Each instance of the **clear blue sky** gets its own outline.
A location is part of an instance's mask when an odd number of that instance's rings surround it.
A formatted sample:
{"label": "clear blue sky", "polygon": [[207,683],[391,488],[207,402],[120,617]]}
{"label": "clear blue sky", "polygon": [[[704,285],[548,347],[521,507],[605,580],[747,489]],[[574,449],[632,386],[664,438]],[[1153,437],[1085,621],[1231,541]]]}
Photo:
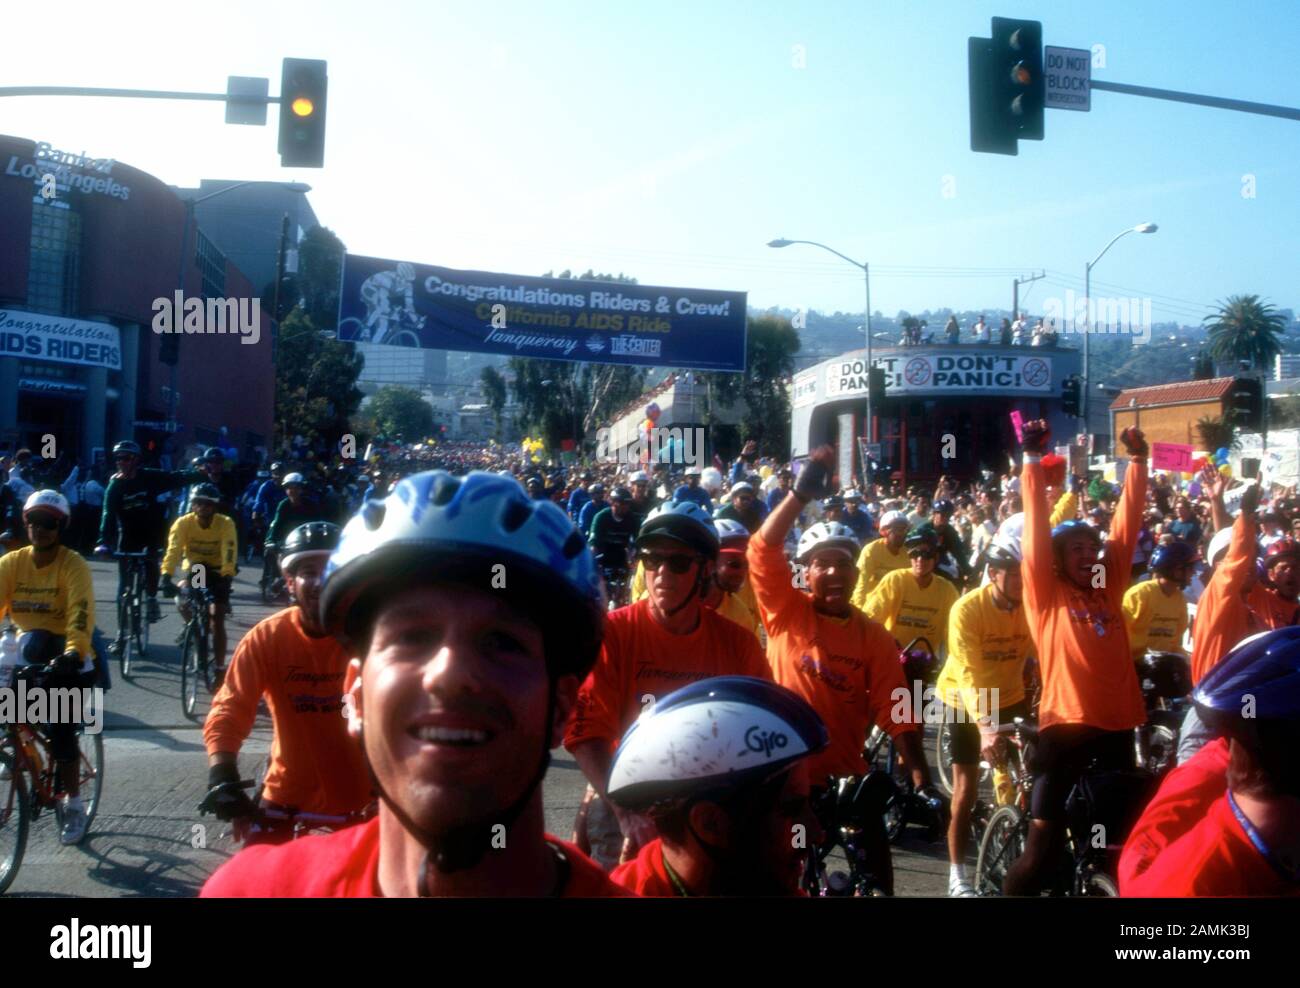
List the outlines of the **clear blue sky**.
{"label": "clear blue sky", "polygon": [[[1045,142],[1022,142],[1018,158],[969,152],[966,37],[989,34],[990,15],[1038,17],[1048,44],[1106,50],[1101,79],[1285,104],[1300,103],[1294,80],[1300,41],[1300,5],[1283,0],[1241,6],[1212,2],[781,2],[385,2],[74,2],[46,6],[7,2],[0,11],[0,85],[85,85],[223,91],[229,74],[269,76],[277,93],[281,56],[328,58],[330,81],[326,168],[288,171],[278,165],[274,107],[265,128],[226,126],[220,104],[53,98],[0,99],[0,131],[124,161],[178,185],[209,178],[309,181],[315,210],[353,252],[528,275],[565,267],[623,271],[647,283],[747,290],[753,305],[848,311],[862,308],[861,274],[813,247],[766,248],[773,237],[819,240],[872,264],[872,309],[1009,307],[1014,272],[1048,269],[1027,297],[1029,310],[1081,283],[1084,265],[1118,230],[1151,219],[1161,232],[1124,238],[1098,267],[1096,294],[1116,286],[1154,298],[1154,320],[1198,321],[1206,306],[1231,293],[1256,292],[1284,307],[1300,308],[1295,269],[1300,226],[1300,123],[1096,92],[1091,114],[1048,110]],[[1241,196],[1246,174],[1255,176],[1256,198]]]}

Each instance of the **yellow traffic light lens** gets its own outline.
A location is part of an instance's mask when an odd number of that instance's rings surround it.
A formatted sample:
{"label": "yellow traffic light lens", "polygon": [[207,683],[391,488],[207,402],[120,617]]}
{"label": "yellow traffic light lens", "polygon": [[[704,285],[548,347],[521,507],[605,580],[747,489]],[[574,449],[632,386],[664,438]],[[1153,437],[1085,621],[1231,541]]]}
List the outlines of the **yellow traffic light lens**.
{"label": "yellow traffic light lens", "polygon": [[291,104],[291,109],[294,114],[300,117],[306,117],[311,115],[314,111],[314,105],[312,101],[305,97],[297,97]]}

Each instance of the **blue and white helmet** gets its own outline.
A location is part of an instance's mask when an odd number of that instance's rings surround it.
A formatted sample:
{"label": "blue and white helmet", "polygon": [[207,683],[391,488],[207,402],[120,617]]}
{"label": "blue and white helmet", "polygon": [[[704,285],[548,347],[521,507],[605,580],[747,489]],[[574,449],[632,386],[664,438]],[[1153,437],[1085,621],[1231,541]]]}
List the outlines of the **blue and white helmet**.
{"label": "blue and white helmet", "polygon": [[662,537],[676,540],[694,549],[708,559],[716,559],[720,547],[718,532],[714,521],[706,510],[693,501],[681,500],[662,504],[650,513],[640,527],[636,541],[639,548],[651,537]]}
{"label": "blue and white helmet", "polygon": [[444,471],[427,471],[403,478],[385,499],[368,501],[346,526],[325,571],[321,602],[323,624],[334,633],[354,634],[377,598],[424,580],[481,582],[495,564],[505,564],[517,599],[535,615],[548,639],[547,652],[553,675],[585,675],[595,660],[603,631],[604,595],[596,564],[584,540],[564,511],[549,501],[531,500],[515,481],[479,470],[458,478]]}
{"label": "blue and white helmet", "polygon": [[727,518],[714,518],[713,522],[720,540],[721,548],[738,547],[744,548],[748,543],[751,534],[746,526],[735,520]]}
{"label": "blue and white helmet", "polygon": [[628,728],[614,757],[608,785],[609,799],[633,811],[713,791],[727,790],[771,780],[788,769],[792,764],[829,746],[829,734],[819,715],[804,700],[791,691],[772,682],[751,677],[729,676],[700,680],[665,696]]}

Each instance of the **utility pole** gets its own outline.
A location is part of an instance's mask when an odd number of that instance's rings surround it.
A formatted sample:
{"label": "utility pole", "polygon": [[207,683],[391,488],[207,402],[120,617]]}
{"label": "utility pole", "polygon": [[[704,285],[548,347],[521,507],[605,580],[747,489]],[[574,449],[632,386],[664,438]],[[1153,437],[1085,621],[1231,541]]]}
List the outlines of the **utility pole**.
{"label": "utility pole", "polygon": [[1013,279],[1013,304],[1012,308],[1013,318],[1013,322],[1019,315],[1019,289],[1022,284],[1027,284],[1045,277],[1045,270],[1037,274],[1028,277]]}
{"label": "utility pole", "polygon": [[274,364],[277,355],[276,351],[280,324],[280,300],[281,284],[284,278],[286,245],[288,240],[290,219],[288,213],[284,213],[282,219],[282,226],[278,249],[276,278],[273,295],[272,359]]}

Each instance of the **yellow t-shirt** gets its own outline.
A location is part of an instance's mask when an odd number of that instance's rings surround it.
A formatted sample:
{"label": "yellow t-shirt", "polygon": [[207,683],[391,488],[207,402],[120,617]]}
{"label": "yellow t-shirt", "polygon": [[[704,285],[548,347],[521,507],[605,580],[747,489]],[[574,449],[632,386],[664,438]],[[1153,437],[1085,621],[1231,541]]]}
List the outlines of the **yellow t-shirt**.
{"label": "yellow t-shirt", "polygon": [[861,550],[858,561],[859,577],[852,596],[852,603],[861,609],[867,597],[876,587],[883,576],[892,570],[910,568],[910,560],[906,549],[901,544],[896,554],[890,550],[885,538],[881,537],[870,542]]}
{"label": "yellow t-shirt", "polygon": [[53,563],[38,569],[32,561],[33,549],[29,546],[0,556],[0,621],[7,614],[20,631],[44,630],[65,637],[65,650],[75,650],[83,659],[82,672],[94,669],[90,642],[95,619],[94,595],[91,572],[87,563],[75,552],[60,545]]}
{"label": "yellow t-shirt", "polygon": [[225,514],[215,513],[208,528],[201,527],[197,514],[190,512],[176,519],[170,530],[167,550],[161,566],[161,575],[168,576],[174,574],[177,564],[182,565],[186,579],[190,576],[194,565],[201,564],[210,569],[216,569],[221,576],[233,576],[235,572],[236,532],[233,521]]}
{"label": "yellow t-shirt", "polygon": [[1168,596],[1162,591],[1156,579],[1151,579],[1136,584],[1127,590],[1123,598],[1122,608],[1128,632],[1131,653],[1136,662],[1146,650],[1184,654],[1183,639],[1188,625],[1187,606],[1183,593],[1176,591]]}
{"label": "yellow t-shirt", "polygon": [[945,646],[949,611],[958,598],[958,591],[946,578],[935,574],[927,587],[921,589],[911,569],[888,572],[868,596],[862,609],[868,617],[882,624],[902,646],[919,636],[924,636],[930,642],[937,656],[941,654]]}
{"label": "yellow t-shirt", "polygon": [[750,587],[747,582],[742,587],[742,591],[735,594],[724,592],[722,600],[716,609],[717,613],[731,620],[747,630],[752,632],[759,641],[761,646],[765,644],[761,634],[761,624],[756,610],[751,610],[744,602],[742,593]]}
{"label": "yellow t-shirt", "polygon": [[961,706],[972,716],[989,713],[1022,701],[1025,694],[1023,677],[1025,663],[1033,648],[1023,605],[1011,611],[1002,610],[994,602],[994,587],[990,584],[966,593],[951,608],[948,627],[948,657],[937,680],[936,691],[943,702],[954,708]]}

